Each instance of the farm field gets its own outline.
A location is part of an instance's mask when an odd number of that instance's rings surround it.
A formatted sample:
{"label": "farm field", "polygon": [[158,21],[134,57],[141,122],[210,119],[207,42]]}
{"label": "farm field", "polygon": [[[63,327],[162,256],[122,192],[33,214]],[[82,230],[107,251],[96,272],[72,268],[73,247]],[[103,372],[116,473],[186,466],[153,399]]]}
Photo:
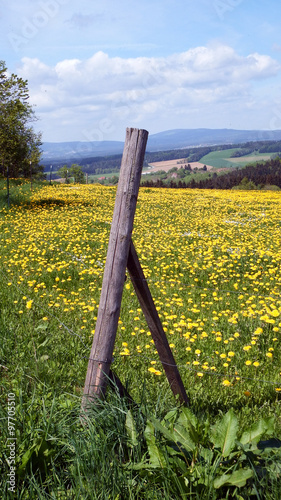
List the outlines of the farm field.
{"label": "farm field", "polygon": [[214,151],[206,155],[200,159],[200,163],[201,162],[207,163],[215,168],[225,168],[238,167],[236,166],[242,167],[250,163],[270,159],[272,155],[270,154],[260,154],[258,153],[254,155],[253,154],[240,157],[231,157],[237,151],[237,147],[232,149],[230,149],[219,151]]}
{"label": "farm field", "polygon": [[[150,163],[150,167],[148,169],[144,169],[143,174],[151,173],[155,173],[161,170],[168,172],[170,170],[175,167],[179,169],[183,167],[184,165],[189,163],[190,166],[192,170],[196,168],[202,168],[204,167],[204,163],[198,162],[191,162],[185,161],[184,163],[184,159],[175,159],[173,160],[169,160],[157,162]],[[207,170],[211,170],[213,166],[207,165]]]}
{"label": "farm field", "polygon": [[[257,416],[274,416],[275,431],[280,437],[281,357],[281,231],[281,196],[275,192],[153,189],[140,188],[134,227],[133,239],[153,297],[193,409],[210,415],[211,419],[219,412],[233,407],[248,424],[256,421]],[[0,329],[3,340],[0,351],[2,405],[8,393],[14,393],[17,401],[17,420],[18,460],[23,473],[32,454],[25,455],[30,446],[27,430],[34,418],[33,434],[40,437],[40,413],[50,414],[54,396],[58,399],[62,411],[71,412],[80,402],[96,320],[116,188],[97,185],[53,186],[46,185],[31,196],[31,202],[0,209],[0,302],[1,306]],[[167,409],[175,403],[129,278],[125,285],[112,367],[138,403],[141,398],[141,387],[145,386],[147,399],[150,405],[160,400]]]}
{"label": "farm field", "polygon": [[271,156],[270,154],[257,154],[255,155],[249,155],[242,157],[235,158],[231,158],[231,161],[235,163],[245,163],[246,160],[249,163],[266,160],[268,160],[272,157]]}
{"label": "farm field", "polygon": [[237,157],[231,157],[238,150],[236,148],[219,151],[214,151],[202,157],[199,162],[192,162],[184,161],[184,158],[180,159],[168,160],[151,163],[149,168],[144,169],[143,174],[155,173],[161,170],[167,172],[173,168],[181,168],[185,164],[189,163],[193,171],[196,168],[200,169],[205,165],[207,166],[207,170],[210,171],[216,169],[224,170],[236,167],[242,167],[250,163],[271,159],[272,154],[254,154]]}

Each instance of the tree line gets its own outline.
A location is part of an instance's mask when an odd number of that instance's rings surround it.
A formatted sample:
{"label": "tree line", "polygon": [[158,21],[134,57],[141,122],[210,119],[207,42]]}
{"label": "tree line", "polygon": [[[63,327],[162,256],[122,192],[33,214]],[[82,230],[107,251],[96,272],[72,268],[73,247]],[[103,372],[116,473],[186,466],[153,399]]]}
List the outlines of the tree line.
{"label": "tree line", "polygon": [[208,177],[208,178],[197,181],[193,178],[190,182],[185,182],[180,180],[177,182],[171,179],[167,182],[163,182],[160,178],[155,182],[152,180],[146,180],[142,181],[142,186],[149,187],[187,188],[206,189],[231,189],[239,187],[247,189],[261,189],[265,186],[271,185],[281,188],[281,160],[278,156],[277,158],[261,162],[254,164],[250,164],[240,169],[236,168],[228,172],[219,175],[215,172]]}
{"label": "tree line", "polygon": [[[199,161],[203,157],[211,152],[226,150],[234,147],[233,143],[228,145],[205,146],[154,152],[146,152],[144,162],[144,167],[148,166],[150,163],[171,160],[175,160],[184,158],[186,164]],[[91,157],[80,159],[79,163],[82,167],[84,172],[90,174],[104,174],[110,172],[114,173],[119,171],[121,166],[122,154],[118,154],[114,155],[108,156]],[[253,152],[266,153],[281,151],[281,141],[252,141],[235,145],[236,150],[233,154],[233,157],[238,157],[253,153]],[[46,167],[52,163],[54,170],[56,170],[61,167],[62,161],[55,161],[54,160],[46,163]],[[75,159],[71,159],[62,163],[66,163],[70,167],[75,161]]]}

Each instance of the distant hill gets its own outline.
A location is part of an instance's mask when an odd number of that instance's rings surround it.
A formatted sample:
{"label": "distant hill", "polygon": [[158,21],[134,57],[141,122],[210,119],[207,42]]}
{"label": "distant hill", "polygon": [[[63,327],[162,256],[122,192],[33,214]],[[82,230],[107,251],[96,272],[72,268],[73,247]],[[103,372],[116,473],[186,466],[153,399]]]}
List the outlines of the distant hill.
{"label": "distant hill", "polygon": [[281,130],[270,131],[252,130],[217,129],[178,129],[161,132],[160,133],[149,136],[147,151],[159,151],[167,149],[172,149],[189,147],[194,146],[202,146],[230,144],[238,144],[253,141],[276,140],[281,140]]}
{"label": "distant hill", "polygon": [[71,142],[60,142],[56,143],[50,142],[44,142],[42,146],[43,154],[43,160],[56,160],[63,159],[67,160],[69,159],[78,160],[82,158],[104,156],[110,156],[115,154],[119,154],[123,152],[124,143],[120,141],[95,141],[91,142],[73,141]]}
{"label": "distant hill", "polygon": [[[219,144],[237,144],[252,141],[281,140],[281,130],[245,130],[223,129],[175,129],[149,135],[147,147],[147,151],[151,152],[195,146],[205,146]],[[43,153],[43,161],[48,162],[61,159],[78,161],[84,158],[115,155],[123,152],[124,143],[120,141],[102,141],[84,142],[74,141],[72,142],[59,142],[57,143],[45,142],[42,147]]]}

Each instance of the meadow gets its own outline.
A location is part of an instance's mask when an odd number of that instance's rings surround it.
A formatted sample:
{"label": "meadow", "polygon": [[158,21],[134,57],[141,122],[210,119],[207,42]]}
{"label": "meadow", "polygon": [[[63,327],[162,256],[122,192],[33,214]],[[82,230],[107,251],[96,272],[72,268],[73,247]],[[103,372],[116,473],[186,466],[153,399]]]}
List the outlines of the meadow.
{"label": "meadow", "polygon": [[[151,495],[143,488],[134,497],[124,485],[109,496],[106,484],[100,493],[90,470],[98,465],[91,463],[89,438],[82,453],[82,435],[88,432],[79,425],[79,409],[90,349],[94,333],[116,189],[98,185],[50,185],[46,183],[22,201],[0,209],[0,298],[1,310],[0,327],[2,342],[0,353],[1,387],[1,417],[4,422],[8,394],[14,394],[16,403],[17,460],[18,498],[166,498],[160,485],[155,486]],[[208,419],[212,422],[231,408],[238,415],[241,431],[261,418],[272,419],[275,437],[281,436],[281,336],[281,197],[276,192],[184,190],[140,188],[134,225],[133,240],[172,351],[179,368],[193,411],[204,422]],[[125,283],[112,368],[126,386],[138,406],[158,417],[176,406],[129,277]],[[2,437],[2,486],[10,499],[4,477],[7,469],[5,445],[9,430],[5,428]],[[128,411],[120,404],[120,414],[127,415],[121,434],[134,428],[128,424]],[[107,412],[113,422],[117,406],[114,394],[108,397],[115,401]],[[139,484],[131,468],[130,486]],[[112,474],[121,474],[112,457]],[[95,416],[97,423],[106,410],[102,407],[101,414]],[[178,498],[169,492],[167,498]],[[38,468],[41,480],[36,479]],[[72,435],[69,430],[76,423]],[[115,436],[111,428],[111,440]],[[223,498],[214,496],[201,498]]]}
{"label": "meadow", "polygon": [[216,168],[229,168],[238,167],[240,168],[252,163],[264,160],[269,160],[272,155],[270,154],[261,154],[257,152],[241,156],[237,158],[231,156],[237,151],[237,147],[232,149],[230,149],[219,151],[214,151],[206,155],[200,159],[200,163],[201,162],[208,164]]}

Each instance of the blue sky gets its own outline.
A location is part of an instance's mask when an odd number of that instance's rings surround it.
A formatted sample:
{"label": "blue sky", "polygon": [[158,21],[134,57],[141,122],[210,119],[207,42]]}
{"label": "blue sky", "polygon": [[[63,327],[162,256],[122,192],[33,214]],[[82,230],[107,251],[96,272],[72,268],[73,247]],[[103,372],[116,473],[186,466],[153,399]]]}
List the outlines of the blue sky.
{"label": "blue sky", "polygon": [[124,140],[126,127],[146,128],[151,134],[174,128],[196,128],[281,129],[281,32],[280,28],[281,4],[276,0],[144,0],[140,2],[125,0],[104,0],[100,2],[84,0],[0,0],[0,59],[4,60],[9,70],[28,80],[31,100],[39,119],[34,128],[43,132],[43,141],[63,141]]}

